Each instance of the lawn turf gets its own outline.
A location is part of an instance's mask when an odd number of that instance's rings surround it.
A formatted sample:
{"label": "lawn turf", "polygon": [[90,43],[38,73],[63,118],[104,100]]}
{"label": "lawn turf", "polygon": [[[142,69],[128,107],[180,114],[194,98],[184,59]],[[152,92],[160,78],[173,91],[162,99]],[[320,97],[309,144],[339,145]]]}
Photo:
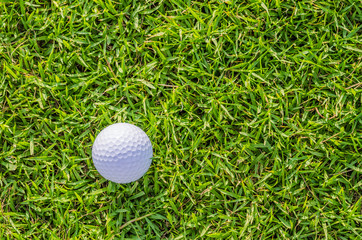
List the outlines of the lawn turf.
{"label": "lawn turf", "polygon": [[[84,0],[66,1],[19,0],[0,2],[0,166],[0,239],[240,239],[362,239],[362,221],[362,93],[362,4],[360,0],[285,1],[281,0],[217,1],[185,1],[181,0],[145,1]],[[150,169],[142,179],[134,183],[121,185],[108,182],[97,173],[91,161],[91,147],[96,135],[106,126],[118,122],[130,122],[145,130],[153,143],[154,159]]]}

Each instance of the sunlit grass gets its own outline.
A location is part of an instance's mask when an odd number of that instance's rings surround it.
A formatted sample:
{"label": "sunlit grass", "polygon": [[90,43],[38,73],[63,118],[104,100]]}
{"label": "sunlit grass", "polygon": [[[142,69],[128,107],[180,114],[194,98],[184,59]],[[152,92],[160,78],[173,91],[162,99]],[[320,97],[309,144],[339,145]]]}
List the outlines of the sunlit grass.
{"label": "sunlit grass", "polygon": [[[0,3],[0,162],[0,239],[208,239],[362,239],[362,180],[361,135],[362,130],[361,61],[362,7],[360,1],[208,1],[135,1],[87,0],[63,1],[20,0]],[[105,126],[118,122],[130,122],[145,130],[153,143],[154,159],[151,168],[143,178],[135,183],[120,185],[108,182],[96,172],[91,159],[91,147],[95,137]]]}

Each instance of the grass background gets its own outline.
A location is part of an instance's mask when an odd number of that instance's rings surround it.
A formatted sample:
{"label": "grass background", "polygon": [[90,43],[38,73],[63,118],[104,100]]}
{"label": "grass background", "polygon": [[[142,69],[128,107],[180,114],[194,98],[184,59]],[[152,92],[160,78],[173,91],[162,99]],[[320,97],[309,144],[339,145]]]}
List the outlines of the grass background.
{"label": "grass background", "polygon": [[[0,239],[207,239],[362,239],[362,161],[361,157],[362,115],[361,75],[362,63],[362,4],[361,0],[285,1],[281,0],[215,1],[184,1],[180,0],[148,1],[79,0],[65,1],[18,0],[0,3],[0,175]],[[105,126],[118,122],[129,122],[143,128],[150,137],[154,148],[154,161],[148,173],[136,183],[121,185],[108,182],[96,172],[91,159],[91,147],[95,137]]]}

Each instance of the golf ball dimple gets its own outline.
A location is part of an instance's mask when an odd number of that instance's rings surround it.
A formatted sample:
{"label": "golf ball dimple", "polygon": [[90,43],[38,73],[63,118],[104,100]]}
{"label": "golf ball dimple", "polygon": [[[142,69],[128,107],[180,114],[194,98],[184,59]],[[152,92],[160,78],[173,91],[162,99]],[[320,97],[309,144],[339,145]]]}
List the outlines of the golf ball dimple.
{"label": "golf ball dimple", "polygon": [[142,177],[147,171],[151,165],[153,153],[151,141],[143,130],[136,126],[128,123],[116,123],[107,127],[100,132],[93,143],[92,152],[92,156],[93,162],[97,170],[104,178],[117,183],[127,183],[135,181]]}

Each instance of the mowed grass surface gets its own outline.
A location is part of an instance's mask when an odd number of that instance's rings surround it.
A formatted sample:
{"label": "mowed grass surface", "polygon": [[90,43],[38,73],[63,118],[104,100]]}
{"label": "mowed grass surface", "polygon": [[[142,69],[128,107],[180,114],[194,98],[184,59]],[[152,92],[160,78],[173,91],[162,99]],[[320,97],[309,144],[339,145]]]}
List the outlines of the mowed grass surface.
{"label": "mowed grass surface", "polygon": [[[140,1],[86,0],[64,1],[19,0],[0,3],[0,239],[208,239],[362,239],[362,161],[361,157],[362,115],[361,75],[362,63],[362,6],[361,1],[211,1]],[[135,183],[120,185],[107,181],[96,172],[91,159],[91,147],[96,135],[105,127],[115,122],[129,122],[143,128],[150,137],[154,148],[153,164],[145,176]]]}

